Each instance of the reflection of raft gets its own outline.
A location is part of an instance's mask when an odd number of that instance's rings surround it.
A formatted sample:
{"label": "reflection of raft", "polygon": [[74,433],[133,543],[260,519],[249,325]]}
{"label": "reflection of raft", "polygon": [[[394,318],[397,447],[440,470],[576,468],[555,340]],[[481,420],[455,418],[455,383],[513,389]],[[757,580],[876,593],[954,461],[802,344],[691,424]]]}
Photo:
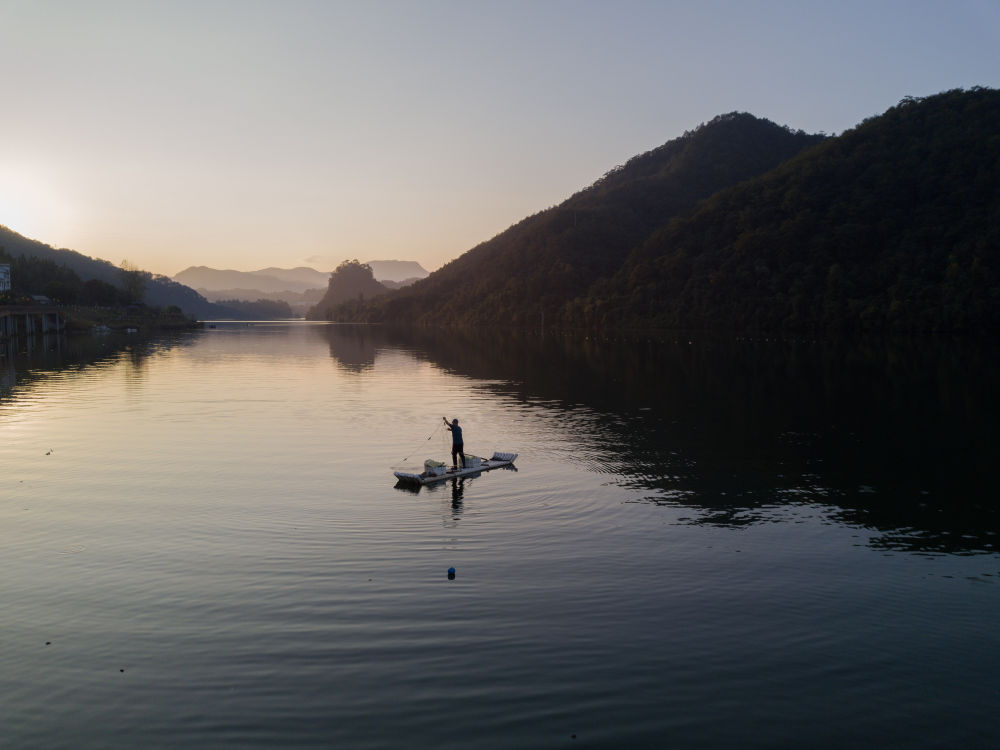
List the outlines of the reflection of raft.
{"label": "reflection of raft", "polygon": [[425,470],[420,473],[415,473],[395,471],[394,475],[401,481],[419,484],[428,484],[456,477],[465,476],[513,464],[518,454],[514,453],[495,452],[490,459],[482,459],[476,456],[466,455],[466,468],[445,467],[443,463],[430,460],[425,461]]}

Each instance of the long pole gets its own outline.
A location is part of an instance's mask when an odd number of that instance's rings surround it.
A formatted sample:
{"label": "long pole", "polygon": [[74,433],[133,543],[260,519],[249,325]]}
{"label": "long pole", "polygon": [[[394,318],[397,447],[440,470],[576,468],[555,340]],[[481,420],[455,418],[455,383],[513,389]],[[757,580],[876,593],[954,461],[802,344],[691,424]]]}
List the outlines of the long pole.
{"label": "long pole", "polygon": [[[412,450],[409,455],[403,458],[402,461],[407,461],[414,452],[421,447],[422,447],[423,443],[422,443]],[[432,433],[428,437],[425,442],[430,441],[438,431],[440,428],[439,424]]]}

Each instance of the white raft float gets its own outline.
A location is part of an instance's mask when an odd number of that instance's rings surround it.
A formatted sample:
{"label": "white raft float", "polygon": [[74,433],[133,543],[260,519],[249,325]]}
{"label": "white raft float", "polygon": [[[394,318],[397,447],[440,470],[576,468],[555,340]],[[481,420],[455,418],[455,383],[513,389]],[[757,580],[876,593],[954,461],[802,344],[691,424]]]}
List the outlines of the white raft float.
{"label": "white raft float", "polygon": [[490,459],[483,459],[476,456],[466,455],[465,468],[447,467],[442,463],[428,459],[424,463],[424,471],[420,473],[414,473],[399,471],[394,471],[394,475],[402,482],[424,485],[457,477],[466,476],[506,466],[511,466],[517,457],[517,453],[495,452]]}

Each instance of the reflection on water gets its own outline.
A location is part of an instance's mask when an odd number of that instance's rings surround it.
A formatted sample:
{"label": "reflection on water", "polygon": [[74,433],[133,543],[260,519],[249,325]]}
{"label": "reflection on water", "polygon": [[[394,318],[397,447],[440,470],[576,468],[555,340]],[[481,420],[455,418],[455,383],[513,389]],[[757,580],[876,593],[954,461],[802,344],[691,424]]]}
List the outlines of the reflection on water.
{"label": "reflection on water", "polygon": [[1000,393],[995,389],[998,353],[984,342],[945,338],[839,341],[757,339],[696,335],[635,339],[549,334],[542,336],[487,330],[480,332],[331,325],[314,331],[328,340],[331,354],[346,369],[374,367],[379,350],[401,350],[453,374],[484,381],[496,394],[556,409],[581,437],[572,457],[585,471],[608,472],[628,487],[645,491],[644,502],[700,508],[699,523],[739,526],[767,520],[769,507],[800,503],[829,505],[840,522],[885,530],[876,543],[892,548],[928,552],[995,551],[1000,524],[993,467],[999,462],[993,428],[1000,416]]}
{"label": "reflection on water", "polygon": [[[994,467],[998,462],[994,425],[1000,416],[1000,392],[995,388],[998,352],[981,342],[944,338],[844,341],[754,339],[697,335],[634,339],[484,330],[480,332],[342,325],[314,325],[306,330],[327,343],[331,357],[347,373],[361,374],[375,369],[380,353],[399,352],[449,373],[482,382],[482,390],[530,407],[543,406],[578,437],[566,459],[642,493],[631,501],[699,509],[693,523],[737,527],[771,520],[769,509],[800,504],[823,505],[836,522],[882,530],[872,544],[927,553],[995,552],[1000,521]],[[60,337],[59,345],[41,346],[0,356],[0,401],[50,375],[128,362],[127,379],[138,385],[149,358],[178,346],[192,346],[201,334],[191,332],[169,336],[116,335]],[[251,332],[282,335],[282,326],[263,326]],[[454,489],[456,509],[460,509],[465,478]]]}
{"label": "reflection on water", "polygon": [[331,355],[345,370],[353,372],[362,372],[374,366],[377,343],[380,339],[381,329],[375,327],[350,325],[338,326],[317,326],[312,329],[314,333],[328,340]]}
{"label": "reflection on water", "polygon": [[[394,485],[394,489],[414,495],[419,495],[422,491],[428,493],[439,493],[450,489],[452,521],[458,521],[463,511],[463,500],[467,484],[471,485],[486,472],[475,472],[458,477],[454,477],[430,484],[422,485],[400,480]],[[516,473],[518,468],[514,465],[507,465],[492,469],[487,473],[498,474],[505,472]]]}
{"label": "reflection on water", "polygon": [[0,400],[11,397],[37,380],[46,378],[56,373],[70,373],[83,371],[87,368],[109,366],[124,360],[129,363],[128,376],[134,380],[140,380],[148,358],[178,346],[190,346],[195,340],[196,334],[189,332],[163,334],[134,334],[118,333],[67,335],[48,335],[44,337],[44,345],[22,346],[15,340],[9,341],[5,352],[0,352]]}
{"label": "reflection on water", "polygon": [[[14,747],[546,748],[577,743],[597,747],[916,747],[998,747],[994,679],[1000,668],[1000,594],[990,428],[997,416],[993,351],[970,342],[787,342],[678,336],[635,341],[483,331],[411,331],[343,326],[221,324],[174,339],[86,340],[5,362],[7,387],[0,399],[0,568],[4,571],[0,612],[0,743]],[[461,417],[468,452],[517,451],[518,465],[397,492],[390,467],[401,460],[450,457],[441,414]]]}
{"label": "reflection on water", "polygon": [[464,493],[466,478],[461,478],[451,479],[451,492],[453,517],[456,521],[462,512],[462,501]]}

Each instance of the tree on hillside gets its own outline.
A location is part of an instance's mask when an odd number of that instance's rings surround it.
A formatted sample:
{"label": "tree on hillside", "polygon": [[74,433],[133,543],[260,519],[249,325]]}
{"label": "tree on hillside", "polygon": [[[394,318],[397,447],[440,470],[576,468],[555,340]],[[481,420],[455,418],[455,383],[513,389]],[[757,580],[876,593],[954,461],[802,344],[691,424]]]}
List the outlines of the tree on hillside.
{"label": "tree on hillside", "polygon": [[346,284],[362,284],[368,280],[374,278],[373,270],[369,264],[360,262],[356,259],[342,261],[331,275],[331,283],[335,278]]}
{"label": "tree on hillside", "polygon": [[12,293],[23,296],[38,295],[45,295],[56,301],[68,303],[74,302],[81,283],[79,276],[70,269],[51,260],[27,257],[23,254],[13,257],[0,247],[0,263],[11,265],[11,279]]}
{"label": "tree on hillside", "polygon": [[104,307],[111,307],[122,304],[124,293],[113,285],[98,279],[90,279],[82,283],[78,298],[80,304]]}
{"label": "tree on hillside", "polygon": [[126,259],[122,259],[120,266],[120,279],[122,288],[130,302],[142,302],[145,293],[146,281],[146,274],[140,269]]}
{"label": "tree on hillside", "polygon": [[331,275],[326,293],[319,303],[309,310],[306,317],[313,320],[333,320],[333,309],[347,302],[359,302],[386,294],[390,290],[375,279],[371,266],[354,259],[343,261]]}

